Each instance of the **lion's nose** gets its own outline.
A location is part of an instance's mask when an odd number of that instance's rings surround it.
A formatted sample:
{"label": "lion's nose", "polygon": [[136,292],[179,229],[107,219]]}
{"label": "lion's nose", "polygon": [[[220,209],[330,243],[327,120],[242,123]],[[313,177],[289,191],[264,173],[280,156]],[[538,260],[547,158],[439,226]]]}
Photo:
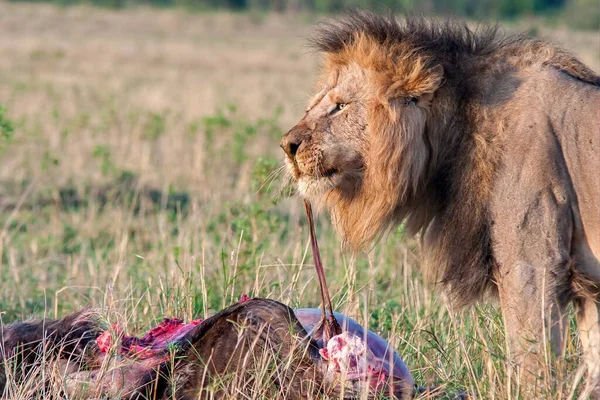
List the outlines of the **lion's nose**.
{"label": "lion's nose", "polygon": [[285,134],[280,143],[280,146],[284,151],[290,159],[295,160],[294,159],[299,148],[302,143],[302,138],[292,130]]}

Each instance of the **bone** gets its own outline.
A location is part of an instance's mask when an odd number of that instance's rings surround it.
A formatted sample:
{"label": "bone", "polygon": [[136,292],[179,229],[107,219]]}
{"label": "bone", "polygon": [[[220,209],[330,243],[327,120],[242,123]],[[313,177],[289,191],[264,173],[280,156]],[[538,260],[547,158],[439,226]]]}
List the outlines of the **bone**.
{"label": "bone", "polygon": [[[392,393],[411,393],[414,386],[414,381],[409,370],[401,358],[387,341],[375,333],[362,327],[357,321],[343,314],[335,312],[334,315],[340,326],[342,332],[339,336],[346,334],[354,338],[360,339],[367,349],[374,357],[374,362],[367,362],[365,366],[383,369],[387,376],[386,383],[391,385]],[[320,319],[322,315],[318,309],[310,308],[294,309],[295,315],[309,335],[312,335],[315,329],[321,323]],[[383,388],[381,388],[375,390],[381,392]],[[380,362],[382,366],[377,366]]]}

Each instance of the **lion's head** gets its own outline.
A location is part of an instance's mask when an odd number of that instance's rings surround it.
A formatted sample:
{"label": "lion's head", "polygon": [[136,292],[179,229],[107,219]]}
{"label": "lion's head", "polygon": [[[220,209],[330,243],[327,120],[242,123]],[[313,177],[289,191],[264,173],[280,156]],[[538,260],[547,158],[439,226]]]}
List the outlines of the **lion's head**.
{"label": "lion's head", "polygon": [[425,132],[429,117],[431,102],[443,81],[444,69],[424,54],[420,54],[404,42],[384,43],[370,31],[347,26],[345,31],[334,25],[338,32],[345,32],[347,36],[331,39],[326,26],[316,44],[325,54],[325,65],[318,92],[310,102],[301,121],[282,138],[281,145],[287,155],[286,164],[298,187],[300,194],[315,204],[329,209],[334,223],[347,242],[354,247],[361,247],[406,216],[408,210],[407,206],[423,184],[433,150]]}

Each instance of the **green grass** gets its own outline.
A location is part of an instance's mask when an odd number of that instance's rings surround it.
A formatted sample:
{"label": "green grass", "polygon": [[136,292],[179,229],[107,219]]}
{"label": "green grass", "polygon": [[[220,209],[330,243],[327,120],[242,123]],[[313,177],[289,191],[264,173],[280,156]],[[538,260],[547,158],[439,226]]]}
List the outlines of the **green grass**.
{"label": "green grass", "polygon": [[[204,202],[181,189],[172,187],[162,190],[144,185],[133,172],[123,170],[112,159],[108,148],[94,148],[90,160],[105,183],[78,182],[62,187],[27,181],[4,182],[1,197],[5,210],[0,216],[2,235],[0,274],[0,307],[4,322],[36,315],[59,316],[88,305],[101,307],[121,316],[130,332],[142,331],[166,315],[188,319],[209,315],[236,301],[242,293],[276,299],[295,307],[318,307],[317,285],[308,246],[308,229],[297,198],[281,196],[277,160],[244,153],[245,141],[257,134],[281,135],[275,119],[248,120],[242,116],[218,114],[204,120],[198,129],[208,136],[212,130],[228,138],[219,149],[230,168],[228,173],[251,176],[249,190],[223,202]],[[497,309],[489,305],[481,305],[464,312],[451,312],[434,287],[423,284],[419,270],[416,242],[406,238],[400,229],[366,255],[344,252],[326,219],[319,219],[317,230],[335,306],[389,339],[410,368],[418,384],[444,385],[451,391],[465,390],[482,398],[505,398],[506,361],[501,317]],[[556,399],[564,394],[578,361],[576,343],[569,343],[566,358],[561,365],[566,386],[557,380]],[[236,188],[233,180],[230,187],[222,186],[221,191],[234,194]],[[220,171],[210,171],[210,181],[219,182]],[[18,137],[29,133],[20,130]],[[56,162],[69,162],[59,157]]]}
{"label": "green grass", "polygon": [[[315,56],[303,55],[302,39],[308,27],[273,17],[257,25],[244,16],[218,15],[189,16],[173,12],[144,11],[119,13],[82,8],[60,9],[0,5],[0,14],[14,30],[0,30],[0,50],[7,56],[0,66],[0,99],[6,99],[0,113],[0,314],[3,322],[43,315],[57,317],[86,306],[103,307],[107,321],[121,321],[129,332],[140,332],[166,316],[188,319],[207,316],[236,301],[242,293],[279,300],[293,307],[318,307],[317,282],[309,250],[308,231],[301,201],[283,189],[279,137],[301,115],[316,69]],[[316,219],[319,242],[335,307],[387,338],[405,361],[419,385],[444,385],[451,391],[463,390],[483,399],[515,398],[518,384],[508,385],[504,332],[498,307],[491,300],[464,311],[450,310],[437,287],[424,283],[419,269],[419,244],[398,229],[366,254],[345,252],[326,217]],[[570,398],[580,383],[576,375],[580,356],[575,335],[571,338],[563,359],[553,362],[554,378],[548,377],[548,398]],[[29,382],[20,398],[31,396],[36,390],[35,382]],[[577,36],[585,44],[597,39]]]}

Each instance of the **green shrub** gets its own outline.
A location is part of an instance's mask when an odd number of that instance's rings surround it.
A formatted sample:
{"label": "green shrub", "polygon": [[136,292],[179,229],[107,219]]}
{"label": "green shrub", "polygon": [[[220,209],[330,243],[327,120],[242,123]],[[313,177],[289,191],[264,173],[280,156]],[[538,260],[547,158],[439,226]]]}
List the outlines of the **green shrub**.
{"label": "green shrub", "polygon": [[6,115],[7,110],[4,106],[0,105],[0,138],[4,141],[11,140],[14,132],[14,126],[12,122]]}

